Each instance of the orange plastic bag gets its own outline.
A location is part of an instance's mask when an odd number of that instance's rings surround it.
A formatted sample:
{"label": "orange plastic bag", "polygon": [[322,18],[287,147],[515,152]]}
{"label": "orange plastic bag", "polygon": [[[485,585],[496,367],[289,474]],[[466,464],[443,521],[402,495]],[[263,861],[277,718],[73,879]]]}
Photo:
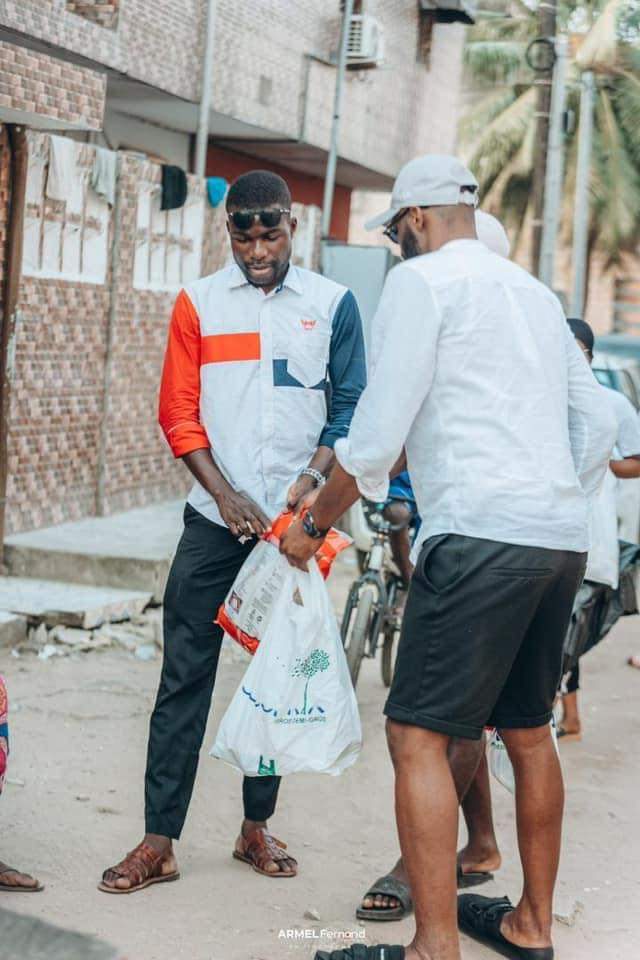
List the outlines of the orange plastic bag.
{"label": "orange plastic bag", "polygon": [[[315,555],[316,562],[325,581],[331,572],[332,565],[336,557],[353,543],[352,539],[344,533],[332,527]],[[265,532],[264,539],[278,547],[282,536],[296,519],[295,515],[289,510],[279,515],[273,523],[269,531]]]}
{"label": "orange plastic bag", "polygon": [[[292,512],[288,511],[279,515],[244,563],[217,615],[216,622],[231,637],[250,653],[254,654],[267,627],[274,601],[282,588],[289,563],[279,552],[280,539],[296,518]],[[336,557],[352,543],[351,538],[332,527],[316,554],[315,558],[322,576],[326,580]],[[293,595],[290,602],[300,601]]]}

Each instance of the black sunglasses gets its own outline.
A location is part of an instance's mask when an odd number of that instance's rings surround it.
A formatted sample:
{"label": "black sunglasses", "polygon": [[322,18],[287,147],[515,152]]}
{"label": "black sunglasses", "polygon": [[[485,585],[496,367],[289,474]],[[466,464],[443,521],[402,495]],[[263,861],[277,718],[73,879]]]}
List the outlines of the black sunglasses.
{"label": "black sunglasses", "polygon": [[229,219],[238,230],[243,231],[249,230],[258,220],[263,227],[270,229],[277,227],[280,223],[284,215],[289,215],[292,210],[285,208],[268,209],[241,211],[233,211],[228,214]]}
{"label": "black sunglasses", "polygon": [[406,208],[400,211],[392,220],[383,231],[383,235],[390,239],[392,243],[398,244],[398,225],[404,216],[408,213],[410,208]]}

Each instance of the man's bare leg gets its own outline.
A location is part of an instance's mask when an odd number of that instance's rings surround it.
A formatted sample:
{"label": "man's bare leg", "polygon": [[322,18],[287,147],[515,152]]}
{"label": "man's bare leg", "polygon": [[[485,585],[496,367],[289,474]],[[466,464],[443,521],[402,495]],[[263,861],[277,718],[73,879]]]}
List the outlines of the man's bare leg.
{"label": "man's bare leg", "polygon": [[447,755],[449,738],[442,734],[388,720],[387,731],[389,746],[395,770],[396,816],[402,854],[411,886],[415,907],[416,931],[414,939],[406,952],[406,960],[460,960],[456,897],[456,847],[458,820],[458,799]]}
{"label": "man's bare leg", "polygon": [[468,832],[468,843],[458,854],[458,863],[463,873],[492,873],[501,867],[501,857],[496,838],[492,812],[492,804],[488,765],[486,754],[483,748],[476,772],[461,801],[462,809]]}
{"label": "man's bare leg", "polygon": [[411,512],[407,504],[402,501],[392,501],[385,509],[385,517],[394,524],[407,524],[399,530],[392,531],[389,536],[390,545],[393,559],[399,569],[406,586],[408,586],[413,573],[413,565],[410,558],[411,550],[411,541],[408,524],[411,518]]}
{"label": "man's bare leg", "polygon": [[524,884],[522,896],[514,911],[506,915],[502,923],[502,934],[510,941],[523,947],[546,947],[551,946],[552,904],[560,854],[564,791],[560,764],[552,739],[550,727],[546,726],[524,730],[500,730],[514,769],[516,788],[516,806],[518,841],[524,876]]}
{"label": "man's bare leg", "polygon": [[[466,739],[452,738],[447,753],[457,795],[463,803],[463,812],[466,797],[474,784],[477,773],[481,771],[482,762],[485,757],[485,740],[474,741]],[[485,858],[495,864],[491,867],[479,867],[474,860],[477,851],[481,849],[489,833],[493,833],[490,792],[489,793],[489,821],[483,821],[477,800],[471,804],[478,810],[474,822],[474,828],[478,831],[478,840],[482,837],[482,843],[476,841],[476,835],[470,835],[468,846],[457,856],[462,868],[467,870],[496,869],[500,866],[500,858],[494,834],[495,847],[493,854],[487,849]],[[378,909],[382,911],[399,907],[399,901],[393,897],[378,895],[374,897],[365,897],[362,902],[362,908],[367,910]],[[409,880],[401,857],[389,874],[409,886]],[[489,791],[487,767],[487,790]],[[465,820],[469,823],[465,811]]]}

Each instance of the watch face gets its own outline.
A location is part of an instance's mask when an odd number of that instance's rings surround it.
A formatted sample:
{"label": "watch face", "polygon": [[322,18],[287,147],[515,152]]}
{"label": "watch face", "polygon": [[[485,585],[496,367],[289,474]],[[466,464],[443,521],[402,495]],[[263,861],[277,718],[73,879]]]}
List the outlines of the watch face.
{"label": "watch face", "polygon": [[310,513],[306,513],[303,519],[303,529],[311,538],[318,539],[320,535],[317,529],[312,517]]}

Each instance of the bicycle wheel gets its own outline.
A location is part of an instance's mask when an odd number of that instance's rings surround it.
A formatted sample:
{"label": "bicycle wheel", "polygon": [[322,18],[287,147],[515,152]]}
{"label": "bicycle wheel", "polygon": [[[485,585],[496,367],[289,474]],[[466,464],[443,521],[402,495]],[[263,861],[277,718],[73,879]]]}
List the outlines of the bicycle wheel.
{"label": "bicycle wheel", "polygon": [[385,629],[383,644],[381,662],[381,671],[383,683],[385,687],[390,688],[395,667],[395,659],[397,651],[397,641],[399,638],[399,631],[392,627]]}
{"label": "bicycle wheel", "polygon": [[349,612],[349,622],[343,632],[343,642],[353,686],[356,687],[361,665],[365,652],[366,644],[369,632],[374,601],[374,596],[371,589],[363,589],[360,594],[356,604]]}
{"label": "bicycle wheel", "polygon": [[[389,688],[391,684],[395,667],[395,660],[400,631],[400,622],[395,612],[385,625],[382,648],[381,665],[381,673],[384,686]],[[393,580],[389,588],[388,595],[389,606],[393,612],[396,605],[399,591],[397,580]]]}

